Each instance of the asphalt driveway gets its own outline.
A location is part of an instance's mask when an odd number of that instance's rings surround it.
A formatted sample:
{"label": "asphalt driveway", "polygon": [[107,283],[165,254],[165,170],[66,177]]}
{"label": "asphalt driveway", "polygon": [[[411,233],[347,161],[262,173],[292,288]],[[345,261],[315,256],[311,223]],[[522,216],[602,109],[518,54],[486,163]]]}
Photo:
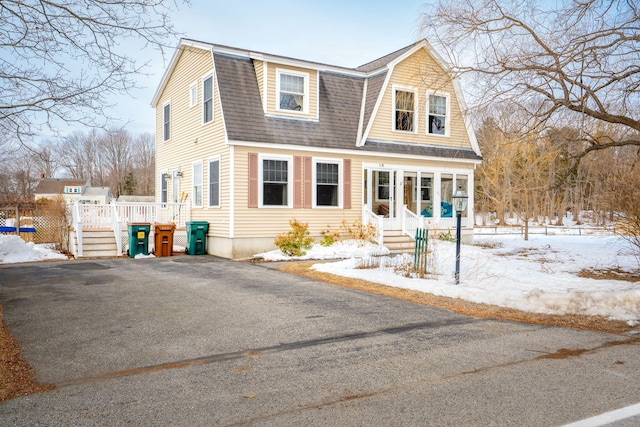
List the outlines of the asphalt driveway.
{"label": "asphalt driveway", "polygon": [[[268,267],[207,256],[176,256],[167,258],[86,260],[0,266],[0,297],[8,330],[21,342],[25,356],[36,369],[38,380],[58,386],[51,392],[14,399],[0,404],[0,425],[498,425],[557,425],[635,403],[640,393],[638,343],[621,336],[473,318],[425,306],[335,286],[282,273]],[[581,349],[569,357],[560,349]]]}

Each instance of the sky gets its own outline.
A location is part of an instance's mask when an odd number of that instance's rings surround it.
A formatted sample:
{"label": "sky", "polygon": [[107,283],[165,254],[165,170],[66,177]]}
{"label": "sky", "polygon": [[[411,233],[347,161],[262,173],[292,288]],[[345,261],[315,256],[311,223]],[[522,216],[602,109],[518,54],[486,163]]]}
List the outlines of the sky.
{"label": "sky", "polygon": [[[410,289],[432,294],[537,313],[590,315],[625,321],[632,326],[640,325],[640,283],[620,280],[599,280],[577,276],[581,270],[594,268],[603,269],[611,268],[631,272],[638,272],[639,262],[628,242],[616,236],[588,235],[586,231],[581,235],[532,235],[528,242],[519,235],[476,235],[476,245],[462,245],[461,254],[460,284],[456,286],[453,273],[455,268],[455,243],[431,239],[430,275],[426,278],[408,278],[394,271],[398,265],[413,262],[410,255],[390,257],[386,248],[360,242],[339,242],[328,248],[317,244],[301,259],[341,260],[318,263],[313,267],[320,271],[400,288]],[[0,263],[14,263],[61,259],[67,258],[43,245],[26,243],[16,235],[0,235]],[[275,250],[255,256],[272,261],[292,259]],[[371,254],[376,254],[374,258],[381,261],[378,268],[357,268],[372,259]],[[146,262],[155,256],[138,256],[129,262]],[[176,253],[185,248],[174,247]],[[640,327],[633,330],[640,332]]]}
{"label": "sky", "polygon": [[[191,7],[179,4],[179,10],[171,16],[173,24],[182,37],[255,51],[291,57],[338,66],[356,67],[404,47],[422,38],[419,31],[419,17],[427,0],[362,0],[340,1],[335,0],[311,1],[277,0],[267,2],[262,0],[240,0],[236,2],[217,0],[191,0]],[[169,53],[164,61],[159,52],[148,49],[142,52],[131,51],[134,57],[150,61],[150,67],[146,70],[149,75],[140,77],[138,83],[143,88],[132,92],[132,98],[121,97],[116,100],[117,105],[110,113],[124,122],[129,121],[128,129],[134,133],[154,132],[154,111],[150,105],[153,96],[173,52]],[[179,37],[166,43],[177,46]]]}

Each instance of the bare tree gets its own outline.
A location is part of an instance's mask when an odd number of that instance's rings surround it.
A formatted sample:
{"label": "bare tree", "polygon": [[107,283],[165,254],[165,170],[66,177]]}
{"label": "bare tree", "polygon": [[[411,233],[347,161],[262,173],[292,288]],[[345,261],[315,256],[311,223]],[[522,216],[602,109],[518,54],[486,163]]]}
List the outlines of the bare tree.
{"label": "bare tree", "polygon": [[133,150],[133,155],[132,164],[134,171],[133,175],[136,183],[135,190],[135,194],[140,195],[153,195],[155,191],[155,136],[151,133],[144,133],[137,136],[134,141]]}
{"label": "bare tree", "polygon": [[[575,167],[586,154],[607,148],[631,145],[640,147],[640,8],[635,0],[560,0],[551,3],[532,0],[503,1],[499,0],[441,0],[438,4],[427,8],[422,18],[424,32],[439,52],[444,52],[458,74],[473,76],[472,90],[469,94],[473,104],[484,108],[488,105],[504,102],[516,105],[528,115],[527,129],[559,128],[568,124],[579,127],[579,149],[574,153]],[[602,123],[618,128],[615,133],[598,133],[594,130]]]}
{"label": "bare tree", "polygon": [[123,47],[139,41],[141,52],[150,47],[158,48],[162,51],[174,43],[171,38],[175,33],[169,19],[171,6],[177,6],[179,1],[149,0],[70,0],[66,1],[24,0],[1,0],[0,5],[0,134],[10,135],[22,143],[27,143],[45,129],[54,130],[57,123],[103,126],[106,122],[107,99],[109,94],[122,94],[135,87],[135,76],[143,71],[145,64],[126,52]]}
{"label": "bare tree", "polygon": [[104,161],[103,165],[106,173],[108,185],[116,198],[125,193],[125,183],[132,172],[132,164],[133,142],[131,135],[125,130],[107,131],[101,140],[101,149]]}

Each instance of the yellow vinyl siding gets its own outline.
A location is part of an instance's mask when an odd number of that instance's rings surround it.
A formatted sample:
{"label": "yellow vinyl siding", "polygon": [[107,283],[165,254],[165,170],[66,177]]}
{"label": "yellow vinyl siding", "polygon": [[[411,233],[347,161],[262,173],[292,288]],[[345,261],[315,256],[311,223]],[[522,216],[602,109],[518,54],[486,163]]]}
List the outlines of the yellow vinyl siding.
{"label": "yellow vinyl siding", "polygon": [[[289,116],[304,119],[318,119],[318,72],[315,70],[282,65],[273,63],[269,63],[266,68],[268,77],[267,100],[267,114]],[[309,111],[305,114],[277,110],[276,106],[278,102],[277,82],[276,78],[278,70],[286,72],[289,71],[308,74],[309,78],[308,87],[309,85]]]}
{"label": "yellow vinyl siding", "polygon": [[[368,139],[439,145],[468,148],[472,147],[467,132],[463,115],[451,80],[448,75],[424,49],[420,49],[408,58],[397,64],[394,68],[375,117]],[[394,123],[395,107],[393,103],[394,88],[405,90],[416,89],[417,95],[414,120],[417,124],[417,132],[394,131]],[[427,134],[427,102],[430,91],[439,94],[446,93],[450,104],[448,121],[449,136]]]}
{"label": "yellow vinyl siding", "polygon": [[[235,211],[235,237],[241,238],[258,237],[275,237],[284,231],[289,230],[289,221],[293,219],[309,224],[310,233],[314,236],[320,236],[320,232],[327,229],[328,224],[335,230],[344,219],[351,223],[361,217],[362,208],[361,204],[362,196],[362,176],[360,164],[351,163],[351,185],[352,189],[351,200],[351,209],[331,208],[298,209],[290,208],[248,208],[248,152],[254,152],[263,155],[280,155],[303,156],[326,159],[344,159],[344,156],[334,155],[322,152],[298,152],[258,148],[236,147],[235,161],[236,177],[235,194],[236,198]],[[293,184],[293,176],[289,181]]]}
{"label": "yellow vinyl siding", "polygon": [[253,63],[256,74],[257,81],[262,102],[263,106],[265,101],[264,96],[265,98],[264,87],[264,62],[259,60],[253,60]]}
{"label": "yellow vinyl siding", "polygon": [[[225,140],[225,133],[222,117],[222,113],[211,51],[184,46],[184,51],[178,61],[156,107],[156,174],[158,178],[162,171],[167,171],[170,175],[172,170],[179,168],[183,175],[180,179],[180,191],[187,195],[187,202],[191,205],[193,198],[193,187],[192,164],[196,161],[201,161],[203,166],[203,189],[202,208],[191,208],[191,219],[196,220],[206,220],[212,223],[209,235],[229,236],[229,150]],[[208,168],[208,159],[216,155],[220,155],[220,208],[208,208],[209,193],[208,184],[209,177]],[[213,74],[213,121],[203,125],[203,79]],[[162,106],[167,100],[171,100],[171,140],[162,142]],[[189,88],[192,83],[198,81],[198,101],[195,107],[189,107],[190,95]],[[159,202],[161,189],[159,179],[156,181],[156,198]],[[168,184],[168,195],[172,193],[171,180]]]}

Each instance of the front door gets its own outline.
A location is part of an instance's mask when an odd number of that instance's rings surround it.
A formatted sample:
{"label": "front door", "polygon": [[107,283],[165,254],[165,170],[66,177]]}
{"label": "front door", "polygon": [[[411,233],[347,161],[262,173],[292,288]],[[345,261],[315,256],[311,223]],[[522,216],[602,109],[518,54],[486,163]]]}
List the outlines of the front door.
{"label": "front door", "polygon": [[396,184],[398,176],[397,171],[391,170],[373,169],[371,175],[372,184],[368,187],[373,194],[368,194],[371,205],[371,210],[375,213],[383,216],[383,225],[384,229],[395,229],[400,227],[397,214],[397,195]]}

